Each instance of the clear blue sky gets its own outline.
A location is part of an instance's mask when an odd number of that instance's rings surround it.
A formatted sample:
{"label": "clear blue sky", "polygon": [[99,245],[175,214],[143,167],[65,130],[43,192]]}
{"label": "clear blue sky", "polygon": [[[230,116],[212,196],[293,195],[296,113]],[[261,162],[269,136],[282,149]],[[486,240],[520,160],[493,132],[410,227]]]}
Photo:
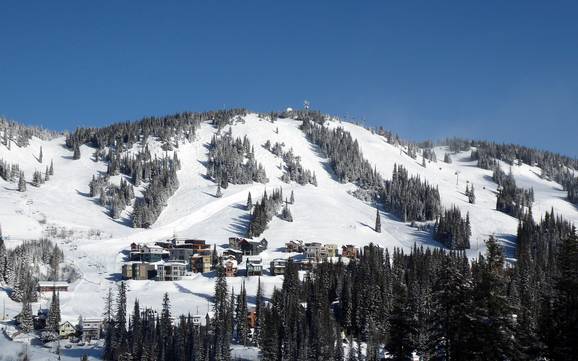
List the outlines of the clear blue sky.
{"label": "clear blue sky", "polygon": [[0,114],[17,121],[58,129],[72,129],[78,126],[97,126],[115,121],[134,120],[143,116],[241,106],[260,112],[301,106],[304,99],[310,99],[314,108],[334,114],[364,119],[369,125],[380,125],[416,140],[454,135],[521,143],[578,156],[578,5],[570,1],[265,1],[246,0],[226,1],[1,1],[0,10]]}

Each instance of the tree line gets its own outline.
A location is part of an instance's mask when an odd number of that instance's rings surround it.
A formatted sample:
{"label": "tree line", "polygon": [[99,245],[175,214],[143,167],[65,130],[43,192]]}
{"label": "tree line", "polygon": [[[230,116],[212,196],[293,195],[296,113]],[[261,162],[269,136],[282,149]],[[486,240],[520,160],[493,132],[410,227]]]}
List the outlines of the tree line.
{"label": "tree line", "polygon": [[470,262],[463,252],[414,247],[409,254],[394,248],[393,253],[371,244],[363,248],[358,261],[319,264],[317,268],[301,279],[296,265],[289,260],[281,287],[275,289],[267,301],[263,296],[260,285],[255,298],[256,326],[251,330],[247,320],[247,294],[243,287],[238,295],[229,290],[222,270],[218,272],[213,301],[213,317],[206,326],[193,326],[190,316],[181,316],[173,325],[170,321],[167,295],[160,316],[150,312],[142,312],[136,303],[131,322],[121,313],[107,333],[106,360],[231,360],[231,343],[258,346],[262,360],[381,360],[385,355],[392,360],[410,360],[413,354],[432,360],[572,360],[578,351],[577,333],[578,313],[578,243],[575,229],[558,217],[549,213],[539,225],[529,218],[522,220],[518,234],[520,242],[518,263],[507,264],[500,244],[492,236],[487,242],[487,252]]}

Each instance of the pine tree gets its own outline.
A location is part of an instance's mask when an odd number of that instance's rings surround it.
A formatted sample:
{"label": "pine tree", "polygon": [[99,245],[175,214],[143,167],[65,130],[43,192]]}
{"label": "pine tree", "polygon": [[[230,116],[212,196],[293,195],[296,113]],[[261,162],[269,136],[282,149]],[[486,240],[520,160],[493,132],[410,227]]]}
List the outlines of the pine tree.
{"label": "pine tree", "polygon": [[375,230],[375,232],[380,233],[381,233],[381,220],[379,211],[377,208],[376,213]]}
{"label": "pine tree", "polygon": [[6,272],[8,259],[7,258],[7,252],[2,234],[2,229],[0,223],[0,284],[7,283],[8,283],[7,278]]}
{"label": "pine tree", "polygon": [[465,194],[468,196],[468,200],[470,204],[474,204],[476,199],[474,186],[473,183],[470,189],[467,189],[467,193]]}
{"label": "pine tree", "polygon": [[235,323],[237,327],[237,339],[241,344],[246,346],[248,344],[249,332],[249,328],[247,322],[247,317],[248,311],[246,294],[245,283],[243,282],[241,290],[237,298],[236,313],[235,311],[236,319]]}
{"label": "pine tree", "polygon": [[41,174],[40,172],[36,170],[33,174],[32,183],[33,186],[38,187],[43,183],[43,179]]}
{"label": "pine tree", "polygon": [[215,244],[212,251],[211,256],[211,261],[212,269],[216,269],[219,263],[219,259],[217,250],[216,249],[216,244]]}
{"label": "pine tree", "polygon": [[33,329],[33,318],[31,306],[28,300],[24,299],[22,305],[22,310],[20,314],[20,328],[24,333],[28,333],[32,331]]}
{"label": "pine tree", "polygon": [[112,288],[109,288],[107,294],[105,298],[105,307],[103,315],[103,321],[106,325],[107,324],[111,323],[113,319],[113,297]]}
{"label": "pine tree", "polygon": [[451,164],[452,163],[452,159],[449,153],[445,153],[444,158],[444,162],[448,164]]}
{"label": "pine tree", "polygon": [[57,333],[58,331],[61,320],[60,308],[59,295],[53,289],[52,299],[48,314],[47,327],[49,331]]}
{"label": "pine tree", "polygon": [[289,208],[288,207],[287,202],[285,202],[285,205],[282,211],[281,218],[286,221],[289,222],[293,222],[293,218]]}
{"label": "pine tree", "polygon": [[127,320],[126,315],[126,301],[127,303],[126,294],[126,286],[125,282],[121,282],[118,287],[117,303],[115,319],[114,320],[114,332],[112,340],[112,345],[116,347],[122,347],[125,345],[127,338],[127,333],[126,324]]}
{"label": "pine tree", "polygon": [[230,332],[228,324],[229,310],[229,304],[226,278],[223,267],[219,266],[217,269],[218,278],[215,284],[214,311],[214,326],[215,334],[213,346],[214,354],[214,360],[218,361],[225,360],[230,360],[230,351],[229,347],[230,339]]}
{"label": "pine tree", "polygon": [[555,280],[555,295],[553,308],[554,322],[556,326],[554,341],[552,346],[551,355],[552,359],[568,360],[578,354],[578,248],[578,238],[574,227],[571,234],[563,239],[558,253],[559,273]]}
{"label": "pine tree", "polygon": [[80,159],[81,155],[80,149],[78,144],[76,143],[74,144],[73,155],[73,159],[76,160]]}
{"label": "pine tree", "polygon": [[512,319],[513,310],[507,298],[505,261],[502,248],[493,236],[486,243],[487,251],[485,257],[480,258],[474,268],[474,277],[475,283],[473,292],[474,296],[473,318],[475,323],[475,342],[470,343],[470,350],[482,353],[486,359],[510,359],[515,356],[515,350]]}
{"label": "pine tree", "polygon": [[51,162],[49,170],[49,175],[51,176],[55,175],[54,174],[53,159],[52,161],[51,159]]}
{"label": "pine tree", "polygon": [[292,189],[290,197],[290,203],[293,204],[295,203],[294,191]]}
{"label": "pine tree", "polygon": [[25,192],[26,190],[26,182],[24,176],[24,172],[21,171],[20,174],[18,185],[18,191],[21,192]]}
{"label": "pine tree", "polygon": [[394,284],[393,295],[393,300],[392,311],[390,319],[391,328],[390,329],[390,338],[386,345],[386,348],[394,360],[411,360],[411,356],[415,346],[413,337],[415,332],[415,321],[412,315],[411,309],[408,302],[408,290],[406,284],[401,280],[396,280]]}
{"label": "pine tree", "polygon": [[261,330],[263,321],[263,308],[264,302],[262,290],[261,285],[260,277],[259,276],[255,304],[256,322],[253,336],[255,345],[260,345]]}
{"label": "pine tree", "polygon": [[249,210],[251,210],[253,206],[251,192],[249,192],[248,195],[246,204],[246,208]]}

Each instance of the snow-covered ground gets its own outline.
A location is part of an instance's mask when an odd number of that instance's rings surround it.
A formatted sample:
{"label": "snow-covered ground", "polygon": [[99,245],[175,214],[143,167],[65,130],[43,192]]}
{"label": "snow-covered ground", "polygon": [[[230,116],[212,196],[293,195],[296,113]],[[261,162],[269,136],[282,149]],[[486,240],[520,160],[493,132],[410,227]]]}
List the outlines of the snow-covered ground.
{"label": "snow-covered ground", "polygon": [[[232,185],[223,190],[223,198],[215,198],[216,185],[204,177],[209,143],[216,130],[212,125],[203,122],[194,141],[181,143],[177,151],[183,167],[178,173],[180,186],[154,225],[148,230],[131,228],[125,220],[112,220],[96,200],[88,197],[88,184],[92,176],[106,170],[106,164],[92,161],[92,148],[81,146],[81,160],[73,160],[71,151],[64,147],[64,137],[46,141],[34,138],[26,148],[0,146],[0,158],[20,165],[29,181],[34,170],[43,170],[53,159],[55,175],[38,189],[29,184],[25,193],[17,192],[17,184],[0,180],[0,221],[8,248],[23,240],[41,237],[48,226],[62,227],[74,231],[74,236],[58,240],[65,253],[66,262],[74,264],[83,276],[71,286],[70,292],[60,294],[63,320],[76,321],[79,316],[89,317],[102,315],[105,293],[118,280],[125,249],[133,242],[152,242],[166,239],[175,235],[204,239],[210,244],[225,245],[229,236],[244,236],[250,215],[244,207],[249,190],[256,202],[264,191],[282,186],[286,197],[294,190],[296,203],[290,208],[295,222],[289,223],[277,218],[273,219],[262,236],[269,241],[269,249],[262,254],[265,265],[273,258],[284,256],[281,249],[288,240],[317,241],[327,243],[363,245],[372,242],[384,247],[410,249],[413,245],[438,246],[429,233],[411,227],[387,214],[382,214],[382,233],[374,233],[375,211],[372,205],[363,202],[347,193],[356,188],[351,184],[341,184],[334,179],[327,161],[307,139],[299,128],[301,122],[290,119],[279,119],[274,123],[261,119],[255,114],[249,114],[231,127],[234,137],[247,136],[254,147],[257,161],[264,165],[269,180],[268,184]],[[390,178],[395,163],[404,165],[410,172],[438,186],[444,206],[456,205],[464,212],[469,212],[472,224],[471,257],[484,251],[484,240],[493,234],[513,251],[517,223],[516,219],[495,210],[496,186],[491,179],[491,171],[481,169],[469,160],[469,152],[454,154],[452,164],[442,163],[445,148],[436,148],[438,162],[429,162],[424,169],[419,156],[417,161],[407,156],[402,148],[388,144],[385,138],[354,124],[330,120],[329,126],[346,128],[359,143],[364,155],[386,180]],[[213,274],[197,275],[176,282],[128,281],[128,304],[138,298],[142,306],[160,307],[163,292],[169,293],[174,314],[189,313],[204,313],[211,307],[214,279]],[[533,209],[536,219],[552,208],[570,221],[578,223],[578,209],[567,201],[560,185],[540,178],[540,169],[524,165],[511,167],[519,187],[534,188],[536,200]],[[285,150],[292,148],[304,167],[316,173],[319,186],[286,184],[281,181],[280,159],[261,146],[267,141],[285,143]],[[258,278],[237,277],[228,279],[229,285],[239,291],[242,281],[246,282],[250,302],[254,300]],[[282,283],[282,277],[265,276],[260,279],[266,295]],[[476,204],[469,204],[464,193],[467,182],[476,186]],[[6,300],[7,313],[12,316],[19,312],[21,306],[9,300],[3,291],[0,296]],[[44,164],[36,160],[41,145],[44,153]],[[43,297],[33,310],[49,302],[49,297]],[[149,146],[153,152],[161,152],[154,140]]]}

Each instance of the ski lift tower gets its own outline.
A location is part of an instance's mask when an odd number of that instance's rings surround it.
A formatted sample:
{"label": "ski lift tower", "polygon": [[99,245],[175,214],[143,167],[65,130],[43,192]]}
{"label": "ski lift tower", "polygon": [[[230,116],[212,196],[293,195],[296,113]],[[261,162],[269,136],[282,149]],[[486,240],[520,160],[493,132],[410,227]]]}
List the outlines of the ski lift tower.
{"label": "ski lift tower", "polygon": [[309,110],[310,108],[310,102],[308,100],[304,100],[304,108],[305,110]]}

